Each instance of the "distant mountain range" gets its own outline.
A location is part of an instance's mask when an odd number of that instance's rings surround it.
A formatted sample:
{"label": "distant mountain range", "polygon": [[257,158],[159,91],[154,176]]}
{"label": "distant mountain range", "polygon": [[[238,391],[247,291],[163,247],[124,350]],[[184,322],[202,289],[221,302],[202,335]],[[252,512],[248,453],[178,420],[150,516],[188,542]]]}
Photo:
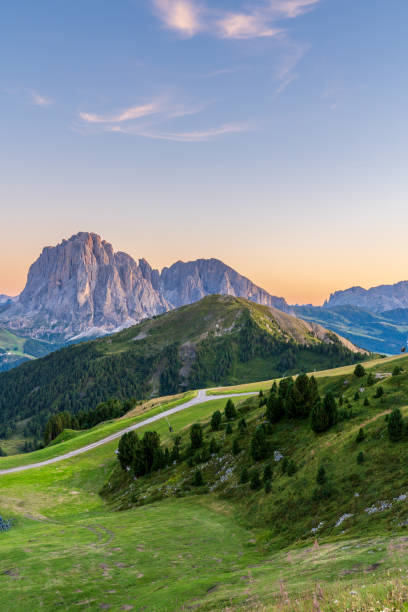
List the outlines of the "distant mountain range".
{"label": "distant mountain range", "polygon": [[[22,293],[14,299],[0,294],[0,326],[21,337],[38,339],[59,346],[68,342],[75,342],[112,333],[136,324],[145,319],[197,301],[208,295],[219,294],[245,298],[256,303],[272,307],[310,321],[322,324],[367,350],[383,353],[397,353],[405,346],[408,334],[408,281],[365,289],[357,287],[335,292],[321,307],[307,306],[290,306],[284,298],[272,295],[217,259],[201,259],[190,262],[179,261],[160,272],[152,268],[145,259],[135,260],[126,253],[114,251],[112,246],[96,234],[81,232],[55,246],[46,247],[30,268],[26,285]],[[28,357],[20,355],[21,360]]]}

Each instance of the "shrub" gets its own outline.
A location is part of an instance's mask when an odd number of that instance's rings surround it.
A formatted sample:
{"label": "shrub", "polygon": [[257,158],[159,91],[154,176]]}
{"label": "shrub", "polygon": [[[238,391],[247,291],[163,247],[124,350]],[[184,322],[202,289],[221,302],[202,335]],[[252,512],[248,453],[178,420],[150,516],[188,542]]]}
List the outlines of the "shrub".
{"label": "shrub", "polygon": [[365,434],[363,428],[360,428],[356,438],[356,442],[358,443],[362,442],[365,438]]}
{"label": "shrub", "polygon": [[261,488],[262,484],[260,479],[258,470],[254,470],[252,473],[250,483],[250,488],[253,490],[258,490]]}
{"label": "shrub", "polygon": [[402,438],[404,430],[404,425],[401,412],[397,407],[390,414],[387,426],[388,430],[389,439],[394,442],[398,441]]}
{"label": "shrub", "polygon": [[363,403],[364,406],[369,406],[370,404],[368,397],[367,399],[366,397]]}
{"label": "shrub", "polygon": [[395,366],[392,373],[392,376],[396,376],[400,375],[403,371],[403,368],[399,366]]}
{"label": "shrub", "polygon": [[357,364],[354,370],[354,375],[359,378],[363,377],[366,373],[365,368],[361,365],[363,364]]}
{"label": "shrub", "polygon": [[225,407],[225,418],[228,420],[232,420],[236,418],[237,414],[234,403],[231,399],[228,399],[228,400]]}
{"label": "shrub", "polygon": [[326,475],[325,468],[322,466],[320,466],[317,473],[316,480],[317,484],[321,485],[325,484],[327,480]]}
{"label": "shrub", "polygon": [[354,401],[359,401],[360,397],[359,392],[356,392],[354,396]]}
{"label": "shrub", "polygon": [[212,431],[216,431],[220,429],[222,418],[221,412],[218,410],[212,414],[211,421],[211,429]]}
{"label": "shrub", "polygon": [[197,487],[205,485],[204,484],[204,482],[201,470],[197,468],[194,475],[192,485]]}
{"label": "shrub", "polygon": [[244,467],[242,470],[240,477],[240,480],[241,484],[244,484],[248,482],[249,480],[249,474],[247,468]]}
{"label": "shrub", "polygon": [[231,423],[228,423],[226,427],[226,434],[232,434],[232,430],[233,431]]}
{"label": "shrub", "polygon": [[361,451],[360,451],[357,456],[357,464],[361,464],[365,462],[364,453]]}
{"label": "shrub", "polygon": [[201,447],[203,442],[203,433],[202,428],[200,424],[193,424],[190,430],[190,434],[191,446],[192,449],[197,449]]}
{"label": "shrub", "polygon": [[241,449],[239,444],[239,440],[238,438],[234,438],[232,446],[232,451],[233,455],[236,455],[240,453]]}

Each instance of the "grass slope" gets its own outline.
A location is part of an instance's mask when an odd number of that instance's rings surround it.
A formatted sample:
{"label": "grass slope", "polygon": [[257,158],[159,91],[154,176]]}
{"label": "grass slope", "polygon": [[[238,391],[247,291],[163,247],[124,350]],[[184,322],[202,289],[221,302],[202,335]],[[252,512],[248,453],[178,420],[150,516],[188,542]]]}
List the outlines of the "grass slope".
{"label": "grass slope", "polygon": [[[29,609],[60,610],[176,610],[187,608],[202,610],[360,610],[407,609],[406,579],[408,574],[407,541],[405,523],[408,519],[408,501],[393,499],[408,491],[408,473],[405,467],[408,441],[391,444],[385,435],[385,414],[395,405],[405,406],[408,387],[407,358],[370,363],[373,373],[388,373],[396,364],[406,368],[402,375],[379,380],[354,403],[353,396],[364,383],[345,371],[322,372],[318,382],[321,390],[342,390],[344,397],[352,402],[355,416],[320,437],[312,433],[307,423],[280,423],[271,434],[271,443],[299,466],[292,478],[281,472],[280,464],[275,465],[271,494],[251,491],[247,485],[238,485],[236,473],[245,459],[247,442],[242,441],[243,451],[235,458],[223,450],[222,461],[233,468],[229,476],[209,464],[203,471],[211,491],[182,489],[177,495],[166,493],[166,487],[191,477],[190,469],[184,464],[172,467],[137,484],[140,495],[147,495],[144,505],[135,506],[128,490],[132,482],[121,482],[107,505],[98,494],[107,481],[113,482],[117,474],[114,442],[77,457],[44,468],[0,477],[0,514],[16,521],[10,532],[0,534],[0,607],[18,612]],[[206,426],[213,411],[224,407],[225,400],[215,400],[174,415],[170,424],[186,441],[190,424],[198,421]],[[323,503],[310,502],[317,468],[323,462],[334,488],[333,497]],[[117,424],[110,422],[45,450],[50,454],[86,443],[89,435],[102,437]],[[245,400],[249,430],[262,418],[263,409],[258,408],[255,400]],[[154,423],[164,442],[171,442],[166,420]],[[28,456],[0,459],[0,468],[26,461]],[[366,438],[358,447],[354,439],[360,426],[365,428]],[[373,398],[377,384],[384,386],[385,394],[381,401]],[[356,465],[356,452],[361,449],[368,460],[361,466]],[[380,506],[383,500],[392,505],[369,514],[364,509]],[[223,431],[217,434],[226,446],[232,440]],[[336,527],[339,518],[346,513],[353,515]],[[362,406],[365,395],[369,397],[371,406]],[[161,407],[146,408],[145,416]],[[115,508],[128,504],[128,509],[117,512]],[[315,534],[310,531],[323,523]]]}
{"label": "grass slope", "polygon": [[[354,347],[331,332],[276,310],[231,296],[209,296],[196,303],[148,320],[115,335],[69,347],[0,375],[0,425],[14,425],[28,437],[40,439],[47,420],[51,414],[65,410],[77,415],[78,411],[93,409],[98,403],[115,396],[121,399],[134,398],[138,399],[176,393],[184,390],[265,379],[301,370],[321,369],[354,362],[359,356]],[[25,421],[25,427],[21,428],[21,421]]]}

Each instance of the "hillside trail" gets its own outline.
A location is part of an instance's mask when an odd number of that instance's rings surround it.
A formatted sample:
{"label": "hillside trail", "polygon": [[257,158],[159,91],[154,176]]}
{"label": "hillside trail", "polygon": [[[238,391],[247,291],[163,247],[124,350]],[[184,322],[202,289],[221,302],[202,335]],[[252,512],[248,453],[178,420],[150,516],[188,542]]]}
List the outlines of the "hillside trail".
{"label": "hillside trail", "polygon": [[115,440],[119,438],[125,433],[133,431],[167,417],[196,405],[220,399],[225,399],[243,396],[257,395],[257,392],[224,394],[220,395],[206,395],[210,389],[198,390],[197,396],[186,402],[162,412],[121,430],[102,439],[95,442],[61,455],[42,461],[26,465],[0,470],[0,476],[6,474],[15,473],[41,467],[62,461],[73,457],[91,450]]}

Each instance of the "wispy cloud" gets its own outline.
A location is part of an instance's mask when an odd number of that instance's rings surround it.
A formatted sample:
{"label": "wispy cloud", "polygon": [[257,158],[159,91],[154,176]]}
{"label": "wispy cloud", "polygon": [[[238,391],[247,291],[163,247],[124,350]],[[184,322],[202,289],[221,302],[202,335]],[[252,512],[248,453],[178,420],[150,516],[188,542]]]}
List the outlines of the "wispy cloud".
{"label": "wispy cloud", "polygon": [[235,11],[228,11],[202,3],[198,4],[197,0],[151,0],[155,12],[165,27],[171,29],[188,38],[204,32],[212,36],[229,39],[248,39],[270,37],[274,37],[282,33],[282,28],[275,25],[278,20],[295,18],[316,6],[322,0],[261,0],[252,8],[244,7]]}
{"label": "wispy cloud", "polygon": [[269,10],[274,13],[279,17],[284,18],[295,18],[300,15],[308,11],[313,9],[321,0],[270,0],[269,5]]}
{"label": "wispy cloud", "polygon": [[277,95],[278,94],[282,94],[291,84],[293,82],[298,78],[298,74],[289,74],[280,84],[276,90]]}
{"label": "wispy cloud", "polygon": [[40,94],[37,91],[33,90],[29,90],[30,99],[31,103],[35,105],[35,106],[44,107],[49,107],[53,105],[54,101],[50,98]]}
{"label": "wispy cloud", "polygon": [[172,141],[184,143],[191,143],[206,142],[214,139],[217,137],[228,134],[245,132],[249,130],[248,124],[225,124],[218,127],[205,130],[197,130],[185,132],[173,132],[149,130],[149,129],[128,128],[120,126],[113,126],[109,131],[140,136],[151,139]]}
{"label": "wispy cloud", "polygon": [[153,6],[158,16],[166,28],[174,30],[187,37],[191,37],[203,29],[204,25],[202,22],[201,11],[200,7],[190,0],[153,0]]}
{"label": "wispy cloud", "polygon": [[85,112],[81,112],[79,115],[82,120],[87,123],[99,124],[104,123],[120,123],[142,118],[150,115],[157,114],[161,109],[161,101],[155,100],[148,103],[136,106],[129,107],[113,115],[107,115]]}
{"label": "wispy cloud", "polygon": [[229,123],[213,128],[203,130],[181,131],[174,131],[170,129],[164,129],[162,125],[169,124],[182,118],[199,114],[209,105],[195,105],[177,104],[170,102],[165,97],[142,105],[129,107],[119,112],[110,114],[101,114],[93,112],[79,112],[79,121],[71,127],[74,131],[84,134],[95,134],[103,132],[110,132],[134,135],[152,139],[168,140],[180,142],[203,142],[211,140],[221,135],[242,132],[249,129],[247,124],[239,123]]}
{"label": "wispy cloud", "polygon": [[244,39],[264,37],[272,37],[278,35],[282,30],[270,26],[266,15],[261,13],[250,14],[240,13],[230,13],[217,21],[217,28],[222,38],[237,39]]}

